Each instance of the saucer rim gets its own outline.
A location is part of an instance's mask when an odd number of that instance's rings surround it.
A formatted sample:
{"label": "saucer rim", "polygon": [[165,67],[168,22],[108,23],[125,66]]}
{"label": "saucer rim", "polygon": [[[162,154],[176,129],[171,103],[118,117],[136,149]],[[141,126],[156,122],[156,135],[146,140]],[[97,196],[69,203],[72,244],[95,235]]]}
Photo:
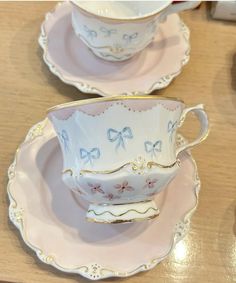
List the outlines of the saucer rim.
{"label": "saucer rim", "polygon": [[[50,71],[62,81],[67,84],[71,85],[75,87],[80,91],[84,93],[95,94],[100,95],[105,97],[109,97],[112,95],[106,91],[93,86],[87,83],[84,83],[79,77],[76,81],[69,78],[69,76],[63,74],[63,72],[59,71],[52,60],[48,59],[49,52],[48,51],[48,36],[44,27],[47,21],[54,15],[61,5],[67,5],[70,3],[65,2],[63,3],[58,3],[50,12],[46,13],[45,18],[41,25],[41,30],[40,34],[38,38],[38,42],[43,51],[43,59],[45,63],[48,67]],[[179,19],[180,32],[184,39],[187,44],[187,47],[184,53],[184,55],[180,61],[180,66],[179,70],[170,74],[165,75],[157,81],[153,83],[144,91],[134,90],[136,91],[125,91],[111,94],[118,96],[125,95],[123,96],[144,95],[148,95],[155,90],[159,90],[164,88],[168,86],[182,71],[184,66],[189,62],[190,58],[190,52],[191,48],[190,43],[190,30],[188,27],[179,16],[177,13],[173,15],[178,15]]]}
{"label": "saucer rim", "polygon": [[[9,199],[9,218],[11,221],[19,231],[22,239],[25,244],[36,253],[38,259],[47,264],[53,266],[57,269],[67,273],[73,273],[78,274],[90,280],[98,280],[113,277],[127,277],[137,273],[149,270],[153,268],[168,256],[173,250],[177,243],[187,235],[190,227],[191,218],[198,205],[198,197],[201,186],[201,184],[198,173],[197,165],[190,151],[186,151],[193,164],[194,168],[193,184],[196,202],[194,206],[187,212],[184,215],[176,225],[173,231],[172,240],[169,251],[164,255],[160,257],[151,259],[135,268],[129,271],[115,270],[105,266],[102,266],[98,263],[93,262],[81,265],[74,268],[63,267],[57,263],[54,257],[43,252],[40,248],[35,246],[27,239],[26,232],[24,228],[24,222],[23,217],[24,211],[20,208],[18,208],[17,200],[13,196],[11,189],[11,185],[13,180],[16,175],[17,159],[20,152],[24,145],[33,142],[36,138],[44,135],[44,129],[49,122],[48,118],[45,119],[31,127],[28,132],[24,140],[17,149],[13,161],[9,167],[8,172],[7,194]],[[180,141],[185,143],[186,139],[179,134],[178,137]]]}

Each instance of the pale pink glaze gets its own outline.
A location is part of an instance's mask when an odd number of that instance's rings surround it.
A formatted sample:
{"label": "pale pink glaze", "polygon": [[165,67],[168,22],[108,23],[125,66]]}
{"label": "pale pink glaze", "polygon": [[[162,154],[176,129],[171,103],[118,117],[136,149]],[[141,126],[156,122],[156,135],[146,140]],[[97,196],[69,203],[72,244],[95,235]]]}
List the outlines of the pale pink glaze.
{"label": "pale pink glaze", "polygon": [[166,255],[171,247],[175,224],[182,220],[185,214],[195,206],[197,201],[194,189],[194,167],[193,162],[187,153],[181,155],[181,168],[177,176],[170,184],[165,192],[158,195],[156,200],[161,209],[161,215],[156,219],[134,224],[100,224],[88,223],[85,219],[86,209],[88,205],[85,201],[76,199],[65,186],[61,180],[62,158],[58,143],[51,125],[47,123],[43,135],[36,138],[32,143],[28,142],[21,146],[17,159],[16,172],[9,189],[11,194],[16,201],[18,209],[23,209],[23,217],[25,233],[28,243],[41,250],[46,256],[52,255],[56,263],[65,269],[77,267],[84,264],[95,263],[114,270],[130,272],[142,264],[150,262],[154,258],[158,258]]}
{"label": "pale pink glaze", "polygon": [[53,111],[53,115],[58,119],[64,120],[69,118],[76,110],[80,111],[92,116],[100,115],[113,105],[118,103],[119,104],[123,105],[128,109],[132,111],[145,111],[152,108],[158,104],[162,105],[164,108],[170,111],[173,111],[180,107],[183,109],[183,103],[175,101],[169,100],[158,100],[158,96],[156,100],[152,99],[142,99],[133,100],[135,99],[129,100],[122,100],[114,101],[110,102],[110,101],[105,102],[101,101],[87,104],[88,105],[81,105],[68,107]]}

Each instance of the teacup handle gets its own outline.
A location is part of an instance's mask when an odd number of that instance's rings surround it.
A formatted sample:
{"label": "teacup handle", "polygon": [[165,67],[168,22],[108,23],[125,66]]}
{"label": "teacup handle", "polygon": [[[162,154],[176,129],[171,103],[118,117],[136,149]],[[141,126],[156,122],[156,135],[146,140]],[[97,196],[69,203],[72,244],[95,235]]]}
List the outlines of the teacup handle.
{"label": "teacup handle", "polygon": [[182,113],[178,127],[181,127],[183,124],[187,115],[189,112],[193,112],[197,117],[199,119],[200,123],[201,126],[199,135],[196,140],[193,141],[177,148],[176,150],[176,154],[177,158],[178,156],[181,152],[194,146],[201,143],[207,136],[209,131],[209,124],[208,117],[205,111],[204,112],[204,108],[203,104],[199,104],[199,105],[192,107],[184,109]]}
{"label": "teacup handle", "polygon": [[185,10],[192,9],[196,8],[201,2],[202,1],[183,1],[185,2],[177,3],[173,3],[167,7],[161,15],[161,19],[163,19],[164,20],[169,14],[176,13],[180,12]]}

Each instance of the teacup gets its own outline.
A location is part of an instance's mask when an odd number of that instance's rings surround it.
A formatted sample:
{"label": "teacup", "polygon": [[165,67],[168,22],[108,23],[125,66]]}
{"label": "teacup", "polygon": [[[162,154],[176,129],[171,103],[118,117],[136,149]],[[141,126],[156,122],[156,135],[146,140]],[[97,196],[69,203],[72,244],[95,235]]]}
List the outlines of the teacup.
{"label": "teacup", "polygon": [[143,49],[152,42],[158,28],[160,22],[164,21],[167,15],[196,7],[199,3],[199,1],[187,1],[183,3],[176,4],[172,4],[172,1],[91,1],[71,0],[73,8],[72,13],[72,25],[77,36],[91,49],[94,54],[103,59],[111,61],[122,61],[130,58],[135,54]]}
{"label": "teacup", "polygon": [[[53,107],[48,112],[48,116],[54,127],[60,144],[64,162],[62,177],[67,186],[72,190],[77,192],[90,203],[87,214],[88,220],[96,222],[111,223],[136,221],[153,218],[159,214],[159,209],[153,200],[154,196],[166,188],[168,184],[178,172],[179,166],[178,155],[183,151],[200,143],[208,135],[208,118],[201,104],[187,109],[182,101],[173,99],[154,96],[134,96],[122,97],[98,98],[73,102]],[[180,147],[176,148],[176,131],[183,123],[188,112],[194,112],[200,121],[201,129],[199,137],[194,141]]]}

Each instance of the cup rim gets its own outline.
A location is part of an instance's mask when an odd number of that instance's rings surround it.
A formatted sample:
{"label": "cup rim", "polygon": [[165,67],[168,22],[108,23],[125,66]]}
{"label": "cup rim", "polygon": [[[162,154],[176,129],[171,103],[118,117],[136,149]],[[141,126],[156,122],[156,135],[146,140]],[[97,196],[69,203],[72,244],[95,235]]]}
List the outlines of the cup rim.
{"label": "cup rim", "polygon": [[48,114],[52,112],[64,109],[69,109],[67,108],[92,104],[102,102],[116,101],[127,100],[163,100],[176,101],[185,104],[184,101],[178,98],[172,97],[152,95],[136,95],[132,96],[119,96],[103,97],[99,97],[87,99],[83,99],[79,100],[56,105],[47,109],[46,113]]}
{"label": "cup rim", "polygon": [[162,12],[165,8],[169,7],[172,3],[172,1],[164,1],[167,3],[161,7],[143,15],[138,16],[116,17],[112,17],[101,15],[97,14],[99,13],[89,11],[89,10],[84,7],[82,7],[78,0],[70,0],[72,4],[73,4],[84,12],[92,16],[94,16],[103,19],[117,21],[130,21],[143,20],[154,16]]}

